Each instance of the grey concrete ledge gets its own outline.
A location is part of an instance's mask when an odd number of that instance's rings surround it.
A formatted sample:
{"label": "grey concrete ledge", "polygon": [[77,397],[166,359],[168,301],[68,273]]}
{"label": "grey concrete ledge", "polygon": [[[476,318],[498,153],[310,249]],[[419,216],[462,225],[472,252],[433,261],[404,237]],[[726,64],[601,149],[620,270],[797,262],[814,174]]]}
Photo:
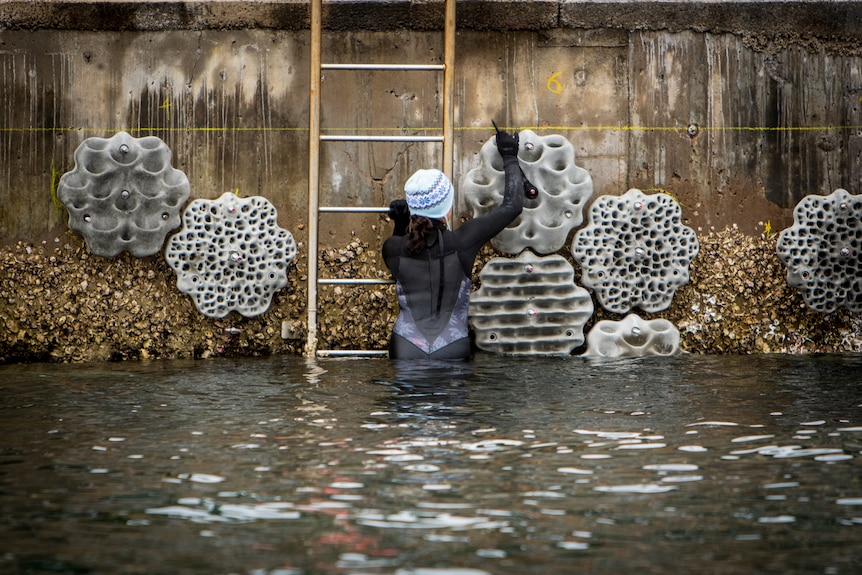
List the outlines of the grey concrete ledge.
{"label": "grey concrete ledge", "polygon": [[[862,39],[862,0],[595,0],[460,0],[457,5],[457,28],[477,30],[536,30],[566,28],[730,32],[757,35],[802,35],[815,38],[855,40]],[[60,30],[148,31],[157,30],[256,29],[303,30],[309,26],[309,3],[305,0],[0,0],[0,29],[15,30],[55,29]],[[443,26],[444,0],[325,0],[323,4],[323,27],[332,30],[389,30],[393,29],[438,30]]]}

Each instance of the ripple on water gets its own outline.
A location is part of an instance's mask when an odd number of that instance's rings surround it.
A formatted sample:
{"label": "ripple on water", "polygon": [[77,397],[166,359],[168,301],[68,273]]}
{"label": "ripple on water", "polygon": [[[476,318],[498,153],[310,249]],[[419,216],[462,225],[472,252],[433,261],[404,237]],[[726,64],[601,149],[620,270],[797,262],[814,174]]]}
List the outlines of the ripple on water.
{"label": "ripple on water", "polygon": [[594,472],[591,470],[572,467],[562,467],[557,469],[558,472],[568,474],[592,475]]}
{"label": "ripple on water", "polygon": [[507,439],[488,439],[473,443],[467,443],[462,445],[463,448],[468,451],[477,451],[481,452],[490,451],[497,451],[505,449],[507,447],[515,447],[523,445],[523,441]]}
{"label": "ripple on water", "polygon": [[746,436],[738,437],[731,439],[731,443],[742,443],[746,442],[759,441],[774,438],[774,435],[752,435]]}
{"label": "ripple on water", "polygon": [[585,550],[589,549],[589,544],[587,543],[575,541],[562,541],[557,543],[557,547],[567,550]]}
{"label": "ripple on water", "polygon": [[459,568],[421,568],[399,569],[395,571],[394,575],[490,575],[492,574],[482,570],[469,568]]}
{"label": "ripple on water", "polygon": [[430,473],[435,472],[440,470],[439,466],[431,464],[410,464],[403,467],[404,470],[425,473]]}
{"label": "ripple on water", "polygon": [[651,483],[645,484],[620,485],[614,486],[596,486],[593,490],[605,493],[624,494],[653,494],[664,493],[678,489],[678,487],[674,486]]}
{"label": "ripple on water", "polygon": [[664,483],[681,483],[696,482],[701,481],[704,479],[702,475],[676,475],[664,477],[660,480]]}
{"label": "ripple on water", "polygon": [[261,520],[295,520],[300,518],[301,514],[291,503],[283,502],[274,502],[255,504],[221,504],[208,499],[185,498],[180,500],[176,505],[147,509],[146,513],[152,515],[161,515],[174,518],[185,519],[198,523],[212,523],[247,522]]}
{"label": "ripple on water", "polygon": [[220,476],[210,474],[198,473],[184,473],[178,475],[177,478],[181,480],[186,480],[197,483],[203,483],[210,484],[219,483],[225,480],[225,478]]}
{"label": "ripple on water", "polygon": [[418,514],[408,511],[403,511],[393,514],[382,514],[371,512],[358,512],[354,518],[357,524],[373,527],[392,529],[450,529],[456,531],[478,529],[498,529],[509,525],[508,521],[492,521],[488,517],[476,516],[472,517],[452,515],[447,513],[433,514]]}
{"label": "ripple on water", "polygon": [[668,464],[650,464],[643,466],[643,469],[653,471],[676,472],[694,471],[698,469],[698,465],[681,463],[672,463]]}
{"label": "ripple on water", "polygon": [[780,524],[793,523],[797,520],[794,516],[788,515],[781,515],[777,516],[767,516],[758,518],[758,523],[775,524]]}

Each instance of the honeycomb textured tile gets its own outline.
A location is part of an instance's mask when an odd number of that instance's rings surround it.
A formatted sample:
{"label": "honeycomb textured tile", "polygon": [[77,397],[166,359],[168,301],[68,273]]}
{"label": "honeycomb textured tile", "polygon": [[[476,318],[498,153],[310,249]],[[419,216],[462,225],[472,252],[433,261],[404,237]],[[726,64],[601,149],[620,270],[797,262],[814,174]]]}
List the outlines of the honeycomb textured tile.
{"label": "honeycomb textured tile", "polygon": [[689,281],[689,264],[699,251],[699,243],[693,230],[681,223],[681,210],[677,202],[667,194],[646,195],[634,188],[621,196],[601,196],[594,201],[589,210],[589,224],[575,233],[571,253],[582,269],[581,281],[584,286],[593,290],[604,309],[623,314],[635,307],[651,313],[663,310],[669,307],[676,290]]}
{"label": "honeycomb textured tile", "polygon": [[[491,240],[493,247],[504,254],[518,254],[527,247],[540,254],[551,254],[563,247],[571,230],[583,224],[583,207],[594,191],[590,173],[575,164],[575,147],[562,135],[539,136],[528,129],[519,133],[519,158],[522,169],[527,177],[540,191],[535,199],[525,198],[523,212],[512,224]],[[460,191],[475,217],[488,213],[502,202],[505,178],[502,159],[497,150],[494,136],[482,146],[479,155],[479,165],[465,174],[460,184]]]}
{"label": "honeycomb textured tile", "polygon": [[241,198],[232,193],[226,193],[216,200],[194,200],[183,213],[183,228],[169,239],[166,251],[166,260],[177,275],[177,286],[180,291],[191,296],[197,308],[203,315],[220,318],[234,310],[246,317],[257,316],[268,309],[273,295],[287,284],[287,268],[296,254],[296,245],[291,233],[277,226],[277,212],[273,205],[263,197]]}
{"label": "honeycomb textured tile", "polygon": [[675,355],[679,352],[680,334],[677,328],[669,321],[664,319],[644,320],[636,314],[629,314],[620,321],[603,320],[596,323],[587,335],[587,351],[584,357],[603,358],[620,358]]}
{"label": "honeycomb textured tile", "polygon": [[862,312],[862,195],[852,195],[843,189],[837,189],[828,196],[809,195],[802,199],[794,209],[794,224],[780,233],[776,249],[778,256],[787,269],[787,283],[800,291],[806,304],[810,309],[824,313],[829,313],[842,306],[854,313]]}
{"label": "honeycomb textured tile", "polygon": [[91,252],[99,256],[112,257],[126,250],[136,257],[150,256],[160,251],[168,233],[180,226],[180,212],[190,193],[190,186],[185,174],[171,166],[172,152],[160,138],[152,137],[135,138],[124,132],[120,132],[109,138],[88,138],[75,150],[75,168],[62,176],[57,189],[58,198],[69,214],[69,227],[83,236]]}
{"label": "honeycomb textured tile", "polygon": [[529,251],[525,251],[516,258],[494,258],[485,265],[480,273],[481,287],[471,295],[469,311],[471,325],[475,332],[477,346],[485,351],[516,355],[567,355],[584,343],[583,328],[593,313],[593,303],[588,291],[574,283],[574,267],[560,255],[540,257]]}

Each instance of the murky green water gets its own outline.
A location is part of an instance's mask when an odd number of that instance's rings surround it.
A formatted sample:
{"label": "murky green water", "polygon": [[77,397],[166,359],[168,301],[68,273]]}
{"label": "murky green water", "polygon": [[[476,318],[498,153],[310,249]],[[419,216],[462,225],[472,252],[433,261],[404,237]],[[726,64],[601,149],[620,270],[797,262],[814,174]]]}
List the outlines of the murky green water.
{"label": "murky green water", "polygon": [[518,359],[481,355],[469,364],[402,365],[385,360],[322,360],[314,363],[298,358],[69,366],[0,366],[0,573],[95,573],[299,575],[326,573],[407,575],[704,573],[860,573],[862,561],[862,356],[792,357],[788,356],[700,357],[597,363],[579,359]]}

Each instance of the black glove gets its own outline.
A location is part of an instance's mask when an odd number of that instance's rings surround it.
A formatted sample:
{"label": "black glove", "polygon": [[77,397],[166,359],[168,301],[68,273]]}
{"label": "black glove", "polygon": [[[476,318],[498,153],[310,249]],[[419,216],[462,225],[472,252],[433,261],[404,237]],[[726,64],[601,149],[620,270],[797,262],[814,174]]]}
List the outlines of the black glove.
{"label": "black glove", "polygon": [[393,222],[395,226],[394,235],[404,235],[410,219],[410,211],[406,200],[402,199],[392,200],[389,206],[388,216]]}
{"label": "black glove", "polygon": [[496,140],[496,144],[499,152],[503,158],[510,157],[517,157],[519,149],[519,137],[517,131],[513,136],[503,130],[497,131]]}

